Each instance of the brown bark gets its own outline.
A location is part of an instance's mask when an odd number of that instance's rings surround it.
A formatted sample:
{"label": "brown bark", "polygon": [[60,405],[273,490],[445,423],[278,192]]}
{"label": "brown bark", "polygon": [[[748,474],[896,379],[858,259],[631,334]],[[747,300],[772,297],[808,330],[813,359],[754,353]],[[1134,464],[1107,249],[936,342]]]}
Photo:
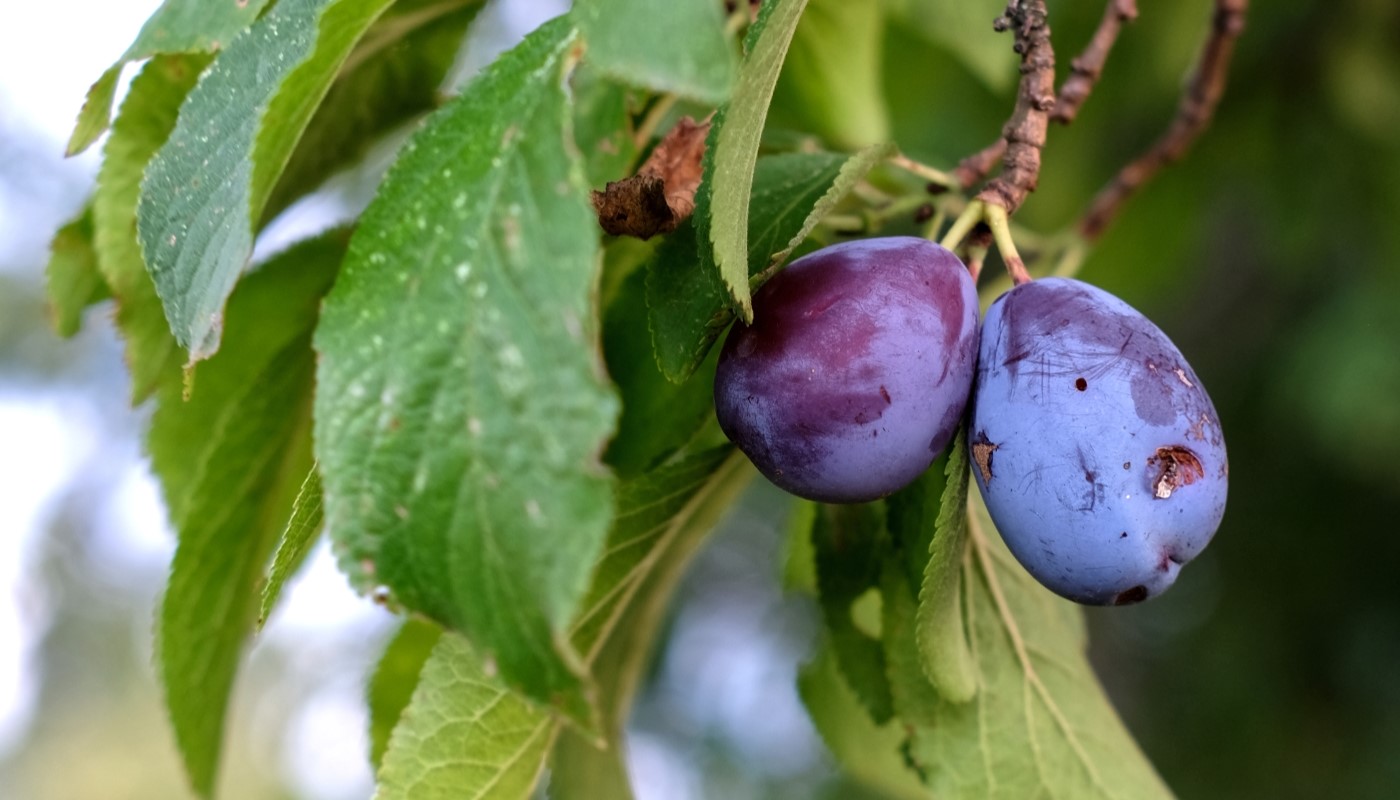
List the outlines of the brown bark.
{"label": "brown bark", "polygon": [[979,192],[976,199],[1006,208],[1007,214],[1014,213],[1037,184],[1049,120],[1056,101],[1054,82],[1054,55],[1044,0],[1010,0],[1005,13],[995,22],[998,30],[1013,30],[1016,38],[1015,49],[1021,56],[1021,77],[1014,111],[1004,128],[1002,137],[1006,144],[1002,160],[1002,173]]}
{"label": "brown bark", "polygon": [[1210,34],[1168,129],[1149,150],[1124,167],[1097,195],[1079,225],[1081,234],[1090,241],[1099,237],[1134,193],[1164,167],[1180,159],[1210,122],[1223,92],[1236,41],[1243,31],[1249,0],[1215,0]]}

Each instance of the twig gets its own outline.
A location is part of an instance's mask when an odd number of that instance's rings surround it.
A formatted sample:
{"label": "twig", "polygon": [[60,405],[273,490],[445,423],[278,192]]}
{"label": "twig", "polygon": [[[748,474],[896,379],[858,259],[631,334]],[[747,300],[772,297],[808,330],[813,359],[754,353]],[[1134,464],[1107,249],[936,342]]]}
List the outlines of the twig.
{"label": "twig", "polygon": [[911,159],[900,153],[895,153],[887,158],[888,163],[931,183],[947,188],[951,188],[955,185],[953,177],[946,173]]}
{"label": "twig", "polygon": [[1079,224],[1080,234],[1089,241],[1096,240],[1117,215],[1127,200],[1146,182],[1164,167],[1180,159],[1208,124],[1223,93],[1234,46],[1244,26],[1248,0],[1215,0],[1210,34],[1191,78],[1179,102],[1176,114],[1166,131],[1148,151],[1124,167],[1096,196]]}
{"label": "twig", "polygon": [[1066,125],[1073,121],[1099,79],[1110,52],[1124,24],[1135,19],[1139,15],[1135,0],[1108,0],[1102,19],[1090,41],[1081,54],[1072,60],[1070,74],[1060,88],[1052,120]]}
{"label": "twig", "polygon": [[952,172],[953,177],[961,189],[967,190],[984,180],[991,171],[1002,159],[1006,151],[1007,143],[1005,137],[999,137],[996,141],[979,152],[964,158]]}
{"label": "twig", "polygon": [[1014,112],[1002,130],[1006,144],[1001,174],[979,192],[977,199],[1013,214],[1037,184],[1050,113],[1055,106],[1054,56],[1044,0],[1009,0],[1006,11],[994,24],[998,30],[1014,30],[1016,41],[1014,49],[1021,55],[1021,77]]}
{"label": "twig", "polygon": [[[1056,98],[1051,121],[1066,125],[1073,121],[1099,79],[1108,56],[1124,23],[1135,19],[1138,13],[1135,0],[1108,0],[1103,17],[1090,42],[1082,53],[1071,62],[1071,74],[1062,85]],[[983,181],[1003,158],[1008,143],[1003,136],[977,153],[963,159],[951,173],[958,186],[965,191]]]}

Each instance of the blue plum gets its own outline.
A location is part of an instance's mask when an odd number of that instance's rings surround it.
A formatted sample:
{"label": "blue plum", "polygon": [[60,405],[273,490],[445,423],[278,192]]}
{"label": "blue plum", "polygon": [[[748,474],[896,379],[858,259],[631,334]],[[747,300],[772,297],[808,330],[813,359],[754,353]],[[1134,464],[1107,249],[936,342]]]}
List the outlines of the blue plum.
{"label": "blue plum", "polygon": [[1079,281],[1047,277],[1014,288],[993,303],[984,319],[970,425],[969,448],[975,477],[993,519],[1012,553],[1041,583],[1062,596],[1088,605],[1128,604],[1156,596],[1173,584],[1182,566],[1203,551],[1220,525],[1226,503],[1228,464],[1219,418],[1199,379],[1168,337],[1142,314],[1109,293]]}
{"label": "blue plum", "polygon": [[716,414],[723,431],[773,483],[796,495],[821,502],[852,503],[882,498],[912,482],[947,445],[962,418],[970,391],[977,350],[977,296],[967,270],[953,253],[932,242],[912,237],[887,237],[836,244],[796,260],[753,295],[754,325],[734,324],[721,351],[715,381]]}

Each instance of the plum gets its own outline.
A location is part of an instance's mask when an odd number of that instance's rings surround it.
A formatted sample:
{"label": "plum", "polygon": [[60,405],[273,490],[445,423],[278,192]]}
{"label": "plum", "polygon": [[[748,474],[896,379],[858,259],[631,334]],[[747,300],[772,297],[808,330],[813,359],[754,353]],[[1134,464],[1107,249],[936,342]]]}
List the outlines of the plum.
{"label": "plum", "polygon": [[724,432],[772,482],[797,496],[834,503],[864,502],[886,496],[912,482],[948,444],[962,417],[969,396],[977,348],[977,298],[968,271],[953,253],[934,243],[914,237],[886,237],[835,244],[798,259],[766,283],[753,297],[754,324],[734,324],[719,356],[715,385],[716,414]]}
{"label": "plum", "polygon": [[1107,292],[1074,279],[1044,278],[1014,288],[991,305],[983,324],[969,434],[972,470],[994,522],[1012,553],[1029,572],[1052,591],[1077,602],[1098,605],[1135,603],[1157,595],[1173,584],[1181,567],[1206,547],[1224,517],[1229,466],[1218,416],[1200,380],[1168,337],[1142,314]]}

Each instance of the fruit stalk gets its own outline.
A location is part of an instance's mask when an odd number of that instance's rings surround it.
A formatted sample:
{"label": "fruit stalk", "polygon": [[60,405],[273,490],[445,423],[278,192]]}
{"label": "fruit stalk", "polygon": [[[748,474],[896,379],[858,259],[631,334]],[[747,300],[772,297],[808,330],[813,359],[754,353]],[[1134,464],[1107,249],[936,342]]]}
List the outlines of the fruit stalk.
{"label": "fruit stalk", "polygon": [[1177,112],[1167,130],[1149,150],[1124,167],[1097,195],[1079,225],[1080,234],[1089,241],[1097,239],[1117,215],[1126,201],[1145,183],[1164,167],[1180,159],[1210,122],[1223,92],[1236,41],[1243,31],[1249,0],[1214,0],[1211,31],[1191,78],[1179,102]]}

